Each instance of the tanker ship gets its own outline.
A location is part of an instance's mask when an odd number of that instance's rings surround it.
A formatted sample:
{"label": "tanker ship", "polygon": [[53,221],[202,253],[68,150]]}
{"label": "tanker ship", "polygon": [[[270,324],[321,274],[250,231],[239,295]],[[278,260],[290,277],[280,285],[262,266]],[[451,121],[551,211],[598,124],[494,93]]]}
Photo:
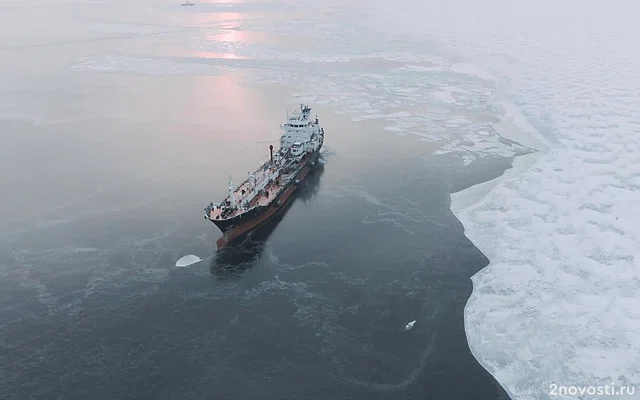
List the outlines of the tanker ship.
{"label": "tanker ship", "polygon": [[217,242],[218,249],[238,240],[284,211],[292,199],[298,185],[316,165],[324,142],[324,130],[320,125],[317,117],[311,118],[311,107],[301,103],[300,110],[287,115],[287,121],[280,126],[284,131],[280,139],[279,149],[274,152],[274,145],[269,146],[270,158],[254,171],[249,173],[247,178],[238,186],[234,188],[231,177],[229,179],[229,194],[221,203],[211,203],[204,209],[204,218],[209,220],[219,228],[223,235]]}

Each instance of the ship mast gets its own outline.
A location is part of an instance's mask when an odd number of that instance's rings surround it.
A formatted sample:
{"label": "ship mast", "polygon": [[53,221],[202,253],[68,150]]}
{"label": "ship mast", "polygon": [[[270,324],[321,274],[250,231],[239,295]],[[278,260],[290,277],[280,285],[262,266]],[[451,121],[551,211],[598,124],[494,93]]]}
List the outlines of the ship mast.
{"label": "ship mast", "polygon": [[237,205],[233,190],[231,175],[230,174],[229,181],[229,199],[230,197],[231,206],[235,208]]}

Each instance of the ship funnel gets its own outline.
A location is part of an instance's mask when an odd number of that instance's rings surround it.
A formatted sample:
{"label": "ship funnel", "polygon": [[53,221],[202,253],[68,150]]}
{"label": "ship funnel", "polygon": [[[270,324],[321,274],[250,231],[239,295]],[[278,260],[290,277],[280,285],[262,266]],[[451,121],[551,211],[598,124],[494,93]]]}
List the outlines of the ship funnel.
{"label": "ship funnel", "polygon": [[273,162],[273,145],[269,145],[270,155],[270,160],[272,164]]}

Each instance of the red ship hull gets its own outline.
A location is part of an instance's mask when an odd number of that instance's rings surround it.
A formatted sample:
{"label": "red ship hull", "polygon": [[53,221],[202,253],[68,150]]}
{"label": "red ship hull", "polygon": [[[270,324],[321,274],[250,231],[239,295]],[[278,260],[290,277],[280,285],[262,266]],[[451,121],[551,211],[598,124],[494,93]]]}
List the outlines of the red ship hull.
{"label": "red ship hull", "polygon": [[[260,227],[284,212],[292,200],[298,187],[295,181],[302,182],[311,171],[316,164],[319,156],[319,150],[300,170],[290,185],[278,196],[277,200],[275,200],[256,215],[246,221],[240,223],[239,225],[228,228],[223,231],[223,236],[217,240],[217,247],[220,249],[226,246],[242,239],[251,232]],[[218,221],[212,220],[214,224]]]}

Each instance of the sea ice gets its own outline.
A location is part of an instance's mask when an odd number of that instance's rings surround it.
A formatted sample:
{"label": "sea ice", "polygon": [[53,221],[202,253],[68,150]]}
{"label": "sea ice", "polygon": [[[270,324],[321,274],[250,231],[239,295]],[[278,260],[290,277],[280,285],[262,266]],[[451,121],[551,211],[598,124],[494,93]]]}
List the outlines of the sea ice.
{"label": "sea ice", "polygon": [[111,72],[127,73],[156,76],[189,75],[207,75],[219,73],[221,69],[220,65],[192,62],[177,63],[166,59],[155,57],[142,57],[111,55],[88,57],[80,61],[71,67],[73,71],[83,72],[83,71],[104,73]]}
{"label": "sea ice", "polygon": [[94,21],[90,24],[91,30],[102,33],[123,34],[146,35],[165,32],[167,27],[160,26],[146,25],[123,23],[104,21]]}
{"label": "sea ice", "polygon": [[186,267],[202,261],[198,256],[192,255],[186,255],[178,260],[176,263],[176,267]]}
{"label": "sea ice", "polygon": [[433,96],[438,100],[444,103],[451,104],[456,102],[456,100],[449,91],[437,91],[432,93]]}
{"label": "sea ice", "polygon": [[[232,69],[243,70],[253,82],[297,86],[306,94],[296,99],[311,103],[335,105],[354,121],[378,118],[393,121],[393,132],[397,134],[414,134],[419,138],[445,142],[457,135],[496,135],[490,128],[492,111],[485,104],[494,94],[493,82],[477,79],[478,71],[467,74],[472,68],[469,63],[454,62],[432,52],[416,52],[414,48],[404,44],[391,47],[388,51],[381,52],[378,39],[365,31],[348,28],[349,24],[344,24],[344,18],[327,17],[322,13],[310,15],[313,24],[296,20],[272,21],[262,18],[233,18],[234,30],[245,31],[253,29],[272,34],[296,32],[297,36],[305,35],[317,39],[320,30],[324,41],[312,47],[250,41],[229,42],[216,33],[229,31],[229,21],[226,17],[219,21],[203,19],[199,30],[193,29],[193,22],[180,13],[170,24],[176,28],[176,32],[162,31],[159,21],[137,25],[131,22],[94,21],[90,27],[104,31],[145,35],[145,40],[169,42],[174,46],[190,47],[199,51],[198,56],[186,57],[134,54],[99,55],[81,60],[72,66],[72,70],[79,71],[132,73],[158,76],[210,74]],[[473,158],[502,154],[514,154],[522,151],[517,144],[499,143],[496,147],[488,146],[483,149],[457,148],[457,154]],[[317,69],[308,67],[322,62],[322,67]],[[169,10],[159,7],[159,11],[166,14]]]}

